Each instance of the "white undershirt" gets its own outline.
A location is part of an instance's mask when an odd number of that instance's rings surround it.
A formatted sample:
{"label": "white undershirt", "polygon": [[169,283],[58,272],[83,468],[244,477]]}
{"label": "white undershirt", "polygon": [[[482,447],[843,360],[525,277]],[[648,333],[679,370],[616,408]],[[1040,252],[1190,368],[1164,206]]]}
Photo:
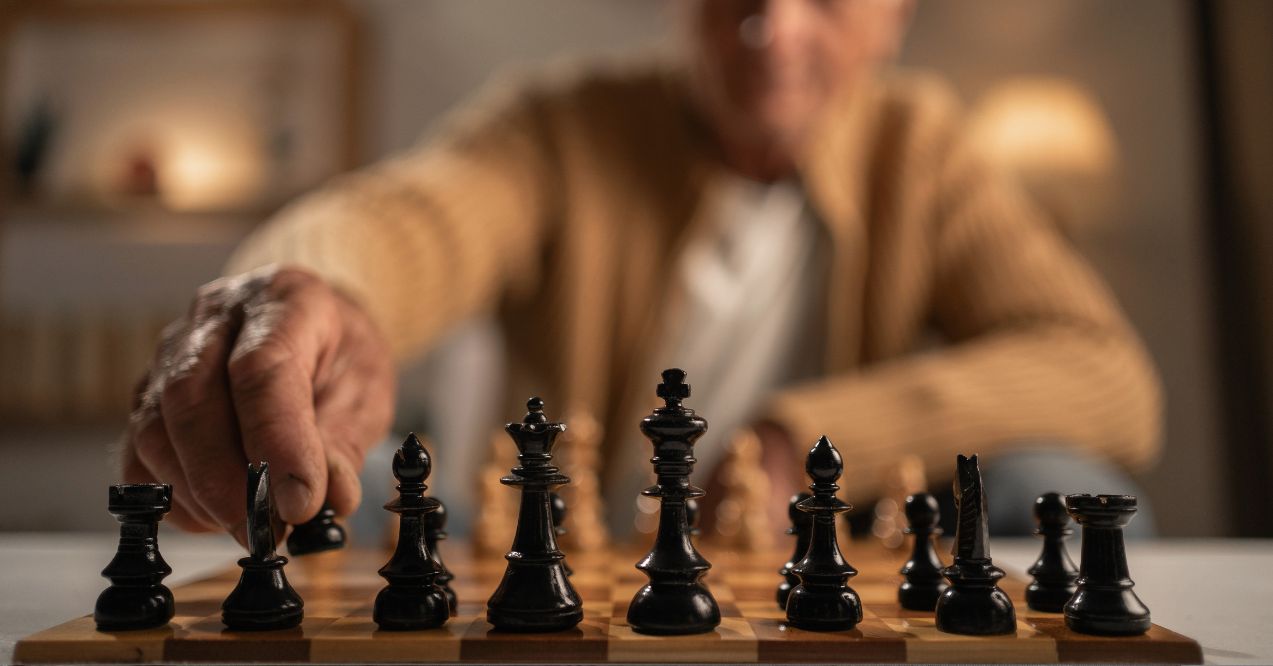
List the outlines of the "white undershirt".
{"label": "white undershirt", "polygon": [[[792,180],[766,184],[731,176],[719,185],[709,232],[685,249],[675,273],[683,298],[681,311],[667,314],[665,337],[639,380],[648,394],[664,368],[679,367],[687,371],[693,394],[685,403],[709,422],[709,431],[695,446],[696,465],[693,482],[701,486],[722,458],[730,433],[754,421],[763,403],[776,389],[817,372],[821,359],[819,313],[823,278],[820,228],[813,217],[802,188]],[[613,534],[631,533],[639,491],[651,482],[651,446],[635,426],[645,413],[634,415],[615,462],[624,473],[611,474],[605,486],[610,525]]]}

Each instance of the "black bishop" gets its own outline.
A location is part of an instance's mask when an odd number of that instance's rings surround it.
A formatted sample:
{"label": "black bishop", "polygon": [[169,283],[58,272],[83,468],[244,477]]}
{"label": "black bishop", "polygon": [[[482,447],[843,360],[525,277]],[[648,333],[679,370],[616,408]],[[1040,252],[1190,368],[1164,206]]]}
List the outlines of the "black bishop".
{"label": "black bishop", "polygon": [[417,437],[411,433],[395,454],[392,464],[393,473],[399,482],[397,489],[399,496],[385,505],[385,509],[399,515],[398,541],[392,557],[377,573],[389,583],[377,595],[373,608],[373,619],[382,630],[408,630],[433,628],[443,625],[450,617],[450,607],[444,590],[436,582],[442,570],[429,549],[425,526],[427,516],[438,509],[439,501],[423,494],[427,489],[425,481],[431,474],[431,458]]}
{"label": "black bishop", "polygon": [[790,569],[801,582],[790,593],[786,606],[787,623],[802,629],[818,631],[852,630],[862,619],[862,604],[857,594],[846,582],[858,573],[844,558],[838,546],[836,516],[853,508],[835,495],[840,487],[836,482],[843,473],[842,458],[830,441],[823,435],[808,453],[805,470],[813,482],[810,486],[813,495],[798,503],[797,508],[814,516],[807,553]]}

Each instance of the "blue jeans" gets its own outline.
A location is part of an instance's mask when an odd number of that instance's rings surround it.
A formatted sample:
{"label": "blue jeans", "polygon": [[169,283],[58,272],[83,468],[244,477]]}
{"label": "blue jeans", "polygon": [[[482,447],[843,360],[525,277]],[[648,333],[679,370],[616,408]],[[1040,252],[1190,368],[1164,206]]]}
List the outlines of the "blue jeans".
{"label": "blue jeans", "polygon": [[[1124,535],[1130,538],[1149,538],[1155,536],[1156,528],[1152,510],[1147,498],[1128,474],[1110,462],[1062,446],[1024,446],[979,460],[983,478],[991,533],[995,536],[1025,536],[1033,534],[1036,525],[1033,514],[1034,499],[1046,492],[1135,495],[1138,499],[1137,517],[1125,528]],[[953,493],[942,486],[936,494],[942,506],[942,525],[948,535],[953,535],[955,512]]]}

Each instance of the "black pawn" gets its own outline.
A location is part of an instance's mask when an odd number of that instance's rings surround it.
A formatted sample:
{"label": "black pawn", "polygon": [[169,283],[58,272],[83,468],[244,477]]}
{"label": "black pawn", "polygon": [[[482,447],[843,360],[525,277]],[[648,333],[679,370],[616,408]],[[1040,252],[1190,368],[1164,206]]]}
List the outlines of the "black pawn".
{"label": "black pawn", "polygon": [[222,621],[228,628],[236,630],[265,630],[284,629],[297,626],[303,619],[303,601],[287,581],[283,569],[288,560],[275,552],[275,538],[273,528],[274,513],[269,491],[270,487],[268,462],[248,466],[247,505],[247,538],[250,555],[237,561],[242,570],[239,582],[222,604]]}
{"label": "black pawn", "polygon": [[1039,558],[1027,571],[1033,578],[1025,593],[1027,604],[1030,609],[1043,612],[1060,613],[1075,591],[1078,573],[1065,548],[1065,538],[1073,532],[1068,526],[1070,521],[1064,502],[1058,493],[1049,492],[1037,498],[1033,509],[1038,526],[1035,534],[1043,538],[1043,546]]}
{"label": "black pawn", "polygon": [[810,487],[813,496],[801,501],[796,508],[813,515],[813,522],[808,551],[791,569],[800,582],[790,593],[786,607],[787,624],[803,629],[817,631],[850,630],[862,620],[862,604],[857,594],[846,582],[858,573],[844,558],[838,546],[836,516],[853,508],[835,496],[840,487],[835,483],[844,471],[841,455],[824,435],[808,453],[805,470],[813,481]]}
{"label": "black pawn", "polygon": [[373,619],[381,630],[412,630],[439,627],[449,619],[450,609],[445,591],[436,584],[441,570],[431,553],[425,533],[426,516],[436,511],[440,503],[436,499],[424,496],[427,486],[424,482],[431,474],[431,458],[417,437],[412,432],[397,451],[392,464],[392,471],[398,482],[398,497],[387,503],[384,508],[399,515],[398,542],[390,559],[377,573],[389,583],[379,591],[373,605]]}
{"label": "black pawn", "polygon": [[311,519],[294,527],[287,539],[288,552],[295,557],[342,548],[346,542],[346,534],[342,526],[336,522],[334,510],[324,503],[318,513]]}
{"label": "black pawn", "polygon": [[487,621],[500,631],[541,632],[569,629],[583,620],[582,602],[569,580],[563,563],[564,557],[556,542],[550,494],[550,488],[568,483],[569,479],[551,464],[554,439],[567,428],[561,423],[549,422],[543,411],[545,403],[537,397],[527,401],[528,412],[520,423],[508,423],[506,429],[518,448],[518,466],[500,480],[502,484],[522,488],[517,526],[510,552],[505,557],[508,563],[503,579],[487,603]]}
{"label": "black pawn", "polygon": [[424,518],[424,530],[426,543],[435,565],[440,572],[435,579],[435,584],[442,589],[446,596],[450,615],[455,616],[457,612],[457,596],[450,584],[454,580],[454,576],[445,564],[440,551],[439,542],[447,538],[448,534],[445,530],[447,518],[445,504],[438,500],[436,510],[426,514]]}
{"label": "black pawn", "polygon": [[[555,492],[551,492],[550,495],[552,519],[554,535],[558,537],[564,536],[568,531],[564,524],[567,514],[567,506],[564,499],[561,495]],[[567,562],[563,559],[562,564],[567,576],[573,575],[573,571]]]}
{"label": "black pawn", "polygon": [[652,460],[657,482],[642,491],[642,495],[660,498],[659,524],[652,550],[635,566],[649,578],[649,582],[636,593],[628,608],[627,621],[634,631],[645,634],[664,635],[691,634],[710,632],[720,624],[721,618],[717,602],[701,580],[712,565],[694,548],[687,512],[687,500],[703,496],[705,491],[689,484],[689,476],[694,466],[693,444],[708,428],[707,422],[681,403],[690,395],[690,386],[685,383],[686,373],[678,368],[662,372],[663,383],[658,386],[657,394],[666,403],[641,421],[641,431],[652,441],[654,452]]}
{"label": "black pawn", "polygon": [[1133,591],[1134,583],[1130,577],[1122,531],[1135,515],[1137,508],[1137,497],[1124,495],[1068,495],[1065,500],[1068,511],[1082,528],[1081,560],[1076,592],[1064,608],[1066,626],[1076,632],[1100,635],[1136,635],[1145,633],[1151,626],[1150,611]]}
{"label": "black pawn", "polygon": [[813,496],[806,492],[802,492],[789,498],[788,514],[791,525],[785,533],[796,537],[795,547],[792,555],[779,571],[784,578],[777,588],[776,598],[780,609],[785,609],[788,598],[792,589],[799,584],[799,579],[791,570],[808,550],[809,541],[812,530],[813,519],[812,514],[799,510],[797,506],[799,502]]}
{"label": "black pawn", "polygon": [[696,537],[701,535],[701,530],[699,526],[700,518],[699,506],[697,500],[693,498],[686,499],[686,516],[690,531],[691,537]]}
{"label": "black pawn", "polygon": [[913,535],[912,554],[899,573],[905,578],[898,588],[898,599],[901,606],[909,610],[933,611],[939,598],[948,587],[941,573],[942,567],[934,546],[934,538],[943,533],[938,526],[940,519],[939,506],[935,497],[928,493],[917,493],[907,497],[904,510],[908,523],[907,533]]}
{"label": "black pawn", "polygon": [[976,455],[969,458],[958,455],[955,485],[955,497],[958,514],[952,565],[941,571],[951,585],[939,598],[936,608],[936,628],[943,632],[971,635],[994,635],[1012,633],[1016,628],[1015,610],[1010,598],[996,585],[1005,573],[994,565],[989,550],[989,529],[986,514],[985,495]]}
{"label": "black pawn", "polygon": [[108,511],[120,521],[120,538],[116,554],[101,574],[110,580],[110,585],[98,597],[93,614],[99,631],[139,629],[162,626],[174,616],[174,601],[172,593],[161,581],[172,571],[159,552],[157,544],[158,523],[171,507],[172,486],[164,484],[129,484],[111,486],[108,495]]}

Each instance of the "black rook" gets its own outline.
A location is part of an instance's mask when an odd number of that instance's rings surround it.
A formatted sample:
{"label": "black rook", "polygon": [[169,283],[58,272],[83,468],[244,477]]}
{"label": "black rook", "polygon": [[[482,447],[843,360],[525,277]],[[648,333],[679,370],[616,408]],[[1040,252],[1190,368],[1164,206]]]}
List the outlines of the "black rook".
{"label": "black rook", "polygon": [[1151,625],[1150,612],[1134,592],[1127,562],[1122,529],[1131,521],[1137,509],[1137,497],[1124,495],[1068,495],[1065,501],[1067,510],[1082,527],[1081,560],[1076,592],[1064,608],[1066,626],[1077,632],[1101,635],[1134,635],[1146,633]]}
{"label": "black rook", "polygon": [[120,537],[116,555],[101,573],[110,580],[110,586],[98,596],[94,612],[94,619],[99,630],[139,629],[160,626],[168,622],[174,615],[174,600],[171,591],[160,582],[173,571],[162,557],[157,546],[158,523],[171,507],[172,487],[165,484],[128,484],[112,486],[109,490],[108,510],[120,521]]}

